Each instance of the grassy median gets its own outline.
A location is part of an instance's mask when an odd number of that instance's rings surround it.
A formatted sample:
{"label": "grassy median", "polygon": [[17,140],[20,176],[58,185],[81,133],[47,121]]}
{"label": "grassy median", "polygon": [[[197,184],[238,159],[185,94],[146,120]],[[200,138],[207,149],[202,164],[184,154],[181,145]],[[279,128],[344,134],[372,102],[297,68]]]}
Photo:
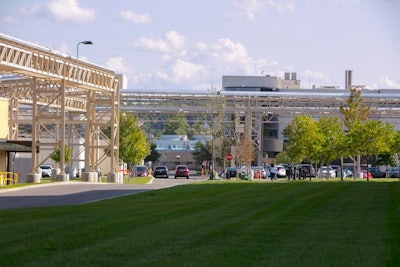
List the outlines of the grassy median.
{"label": "grassy median", "polygon": [[0,266],[396,266],[400,261],[400,182],[291,182],[287,183],[223,182],[213,182],[191,184],[133,195],[89,204],[65,207],[32,208],[0,211]]}

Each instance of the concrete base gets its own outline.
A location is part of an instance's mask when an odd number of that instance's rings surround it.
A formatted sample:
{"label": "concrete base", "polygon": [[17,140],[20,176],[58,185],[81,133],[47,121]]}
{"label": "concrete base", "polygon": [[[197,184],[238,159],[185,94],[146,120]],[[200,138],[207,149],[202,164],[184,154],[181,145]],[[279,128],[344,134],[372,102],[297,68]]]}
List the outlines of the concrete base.
{"label": "concrete base", "polygon": [[123,173],[109,173],[107,176],[107,182],[112,183],[123,184],[124,182],[124,178]]}
{"label": "concrete base", "polygon": [[81,179],[82,182],[99,182],[99,180],[98,173],[96,172],[84,172],[80,175],[82,176]]}
{"label": "concrete base", "polygon": [[355,172],[355,178],[363,178],[363,176],[362,172]]}
{"label": "concrete base", "polygon": [[54,168],[56,169],[52,169],[51,172],[51,181],[53,182],[58,181],[57,178],[57,174],[58,176],[61,172],[62,171],[58,168]]}
{"label": "concrete base", "polygon": [[40,183],[41,181],[41,174],[27,174],[26,178],[26,182],[29,183]]}
{"label": "concrete base", "polygon": [[56,174],[55,177],[55,181],[61,181],[68,182],[69,180],[69,174]]}

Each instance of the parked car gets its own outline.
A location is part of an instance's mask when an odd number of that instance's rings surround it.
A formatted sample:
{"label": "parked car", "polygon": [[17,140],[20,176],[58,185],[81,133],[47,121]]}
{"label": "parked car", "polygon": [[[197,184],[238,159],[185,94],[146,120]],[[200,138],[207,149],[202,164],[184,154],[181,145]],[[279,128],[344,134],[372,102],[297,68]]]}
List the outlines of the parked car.
{"label": "parked car", "polygon": [[343,169],[343,171],[346,176],[345,176],[346,178],[351,177],[355,176],[354,175],[354,168],[350,166],[344,166]]}
{"label": "parked car", "polygon": [[306,177],[315,177],[316,173],[315,175],[315,170],[312,164],[301,164],[296,167],[300,170],[305,172]]}
{"label": "parked car", "polygon": [[139,165],[135,167],[135,172],[137,177],[141,177],[148,176],[148,174],[147,167],[143,165]]}
{"label": "parked car", "polygon": [[[348,178],[353,176],[353,173],[349,167],[343,167],[343,178]],[[330,167],[332,167],[335,171],[335,177],[341,177],[340,172],[340,165],[330,165]]]}
{"label": "parked car", "polygon": [[[323,177],[334,178],[336,177],[336,173],[335,169],[329,166],[329,168],[328,170],[328,166],[323,166],[318,170],[318,174],[322,176]],[[329,172],[329,177],[328,175]]]}
{"label": "parked car", "polygon": [[343,176],[344,178],[348,178],[353,177],[353,172],[349,169],[344,169],[343,172]]}
{"label": "parked car", "polygon": [[165,166],[156,166],[155,170],[154,171],[153,175],[155,178],[162,177],[169,178],[168,172],[168,168]]}
{"label": "parked car", "polygon": [[238,170],[239,174],[243,176],[249,176],[254,178],[254,170],[253,172],[252,168],[248,168],[248,167],[244,165],[239,169]]}
{"label": "parked car", "polygon": [[367,178],[368,176],[368,180],[370,178],[373,178],[372,174],[368,171],[366,170],[360,170],[361,174],[362,174],[362,178]]}
{"label": "parked car", "polygon": [[42,165],[40,165],[41,175],[43,177],[50,177],[51,175],[52,169],[53,169],[52,165],[44,164]]}
{"label": "parked car", "polygon": [[175,180],[178,177],[187,177],[185,178],[189,179],[189,170],[187,166],[185,165],[178,165],[175,170]]}
{"label": "parked car", "polygon": [[382,170],[378,167],[372,167],[368,168],[368,170],[371,174],[373,177],[374,178],[385,178],[386,176],[386,172],[380,171]]}
{"label": "parked car", "polygon": [[[262,166],[252,166],[251,168],[254,174],[254,178],[263,178],[265,179],[270,176],[270,174],[269,170],[267,170]],[[260,175],[260,177],[257,176]]]}
{"label": "parked car", "polygon": [[227,167],[223,172],[221,175],[225,178],[229,179],[230,178],[236,178],[237,174],[237,168],[235,167]]}
{"label": "parked car", "polygon": [[399,176],[399,167],[391,167],[389,168],[389,172],[388,176],[391,178],[398,178]]}
{"label": "parked car", "polygon": [[285,178],[286,176],[286,171],[285,166],[281,165],[278,165],[274,168],[276,168],[276,172],[275,174],[277,178]]}

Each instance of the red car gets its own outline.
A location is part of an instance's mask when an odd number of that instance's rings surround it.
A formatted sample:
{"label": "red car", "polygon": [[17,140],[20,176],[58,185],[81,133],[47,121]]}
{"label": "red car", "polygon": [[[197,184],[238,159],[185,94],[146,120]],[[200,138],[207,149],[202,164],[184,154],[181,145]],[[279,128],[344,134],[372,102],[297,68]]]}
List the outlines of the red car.
{"label": "red car", "polygon": [[369,171],[365,170],[361,170],[360,172],[362,173],[362,177],[366,179],[367,178],[369,179],[374,177],[372,175]]}
{"label": "red car", "polygon": [[143,165],[138,165],[140,166],[136,166],[136,176],[141,177],[143,177],[148,176],[147,167]]}
{"label": "red car", "polygon": [[178,177],[187,177],[185,178],[189,179],[189,170],[187,166],[185,165],[178,165],[175,170],[175,180]]}

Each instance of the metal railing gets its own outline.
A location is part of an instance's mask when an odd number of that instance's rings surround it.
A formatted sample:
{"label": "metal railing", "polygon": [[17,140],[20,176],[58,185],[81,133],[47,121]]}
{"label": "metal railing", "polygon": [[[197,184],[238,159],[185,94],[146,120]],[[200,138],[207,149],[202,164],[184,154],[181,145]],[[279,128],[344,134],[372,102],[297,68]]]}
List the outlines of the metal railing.
{"label": "metal railing", "polygon": [[0,186],[4,186],[12,184],[16,184],[18,181],[18,173],[10,172],[0,172]]}

